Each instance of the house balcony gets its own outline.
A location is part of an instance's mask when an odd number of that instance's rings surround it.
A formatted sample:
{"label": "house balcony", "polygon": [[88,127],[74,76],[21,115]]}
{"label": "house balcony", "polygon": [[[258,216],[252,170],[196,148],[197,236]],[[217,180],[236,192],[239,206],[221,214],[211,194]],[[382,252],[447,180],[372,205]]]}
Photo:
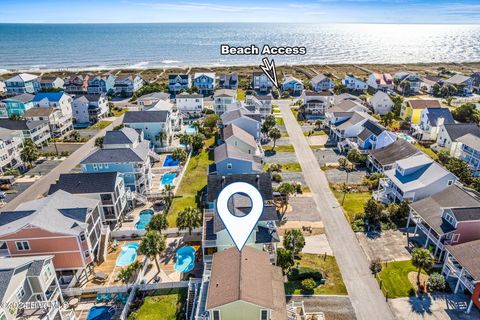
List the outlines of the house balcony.
{"label": "house balcony", "polygon": [[457,279],[457,284],[456,284],[454,292],[457,293],[461,285],[472,293],[473,293],[475,287],[475,283],[473,279],[463,267],[459,264],[455,260],[452,256],[448,255],[446,259],[443,267],[442,272],[444,274],[448,277],[453,277]]}
{"label": "house balcony", "polygon": [[215,210],[213,209],[204,209],[203,220],[202,241],[202,245],[203,249],[212,248],[216,248],[217,246],[216,239],[216,235],[214,232],[214,218]]}

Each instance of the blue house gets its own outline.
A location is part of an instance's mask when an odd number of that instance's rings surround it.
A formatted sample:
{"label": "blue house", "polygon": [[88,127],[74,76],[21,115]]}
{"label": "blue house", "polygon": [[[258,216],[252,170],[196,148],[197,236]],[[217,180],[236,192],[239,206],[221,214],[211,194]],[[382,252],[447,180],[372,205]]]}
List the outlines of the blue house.
{"label": "blue house", "polygon": [[169,92],[175,95],[180,92],[186,90],[190,89],[192,84],[191,76],[187,74],[170,74],[168,77],[168,86]]}
{"label": "blue house", "polygon": [[200,93],[204,95],[212,95],[214,91],[216,84],[215,77],[215,73],[195,73],[193,83],[194,86],[198,88],[199,92]]}
{"label": "blue house", "polygon": [[172,134],[172,123],[170,111],[164,110],[157,111],[133,111],[125,113],[123,120],[123,124],[127,127],[142,131],[146,140],[150,141],[150,145],[156,150],[166,147],[170,144],[170,138]]}
{"label": "blue house", "polygon": [[261,157],[243,152],[238,148],[232,145],[224,143],[214,149],[215,166],[209,169],[210,173],[215,173],[219,175],[238,174],[250,174],[262,172],[262,162]]}
{"label": "blue house", "polygon": [[15,115],[22,116],[28,110],[34,106],[33,101],[34,95],[26,93],[20,95],[5,99],[1,101],[2,103],[0,109],[0,118],[7,118],[11,117]]}
{"label": "blue house", "polygon": [[357,143],[360,150],[369,150],[383,148],[396,141],[397,137],[395,134],[387,130],[382,126],[372,121],[368,120],[362,125],[364,129],[360,132],[357,139]]}
{"label": "blue house", "polygon": [[19,95],[24,93],[28,93],[33,94],[40,90],[40,84],[38,76],[30,74],[22,73],[6,80],[5,81],[6,91],[9,96]]}
{"label": "blue house", "polygon": [[291,92],[291,94],[295,96],[299,95],[303,92],[304,88],[304,85],[302,81],[292,76],[288,75],[284,77],[284,80],[282,86],[282,90]]}
{"label": "blue house", "polygon": [[88,94],[113,94],[114,90],[115,81],[116,77],[112,75],[109,75],[105,76],[96,76],[88,80],[87,91]]}
{"label": "blue house", "polygon": [[143,194],[150,191],[152,183],[151,158],[156,159],[158,156],[149,148],[149,142],[144,140],[142,133],[130,128],[124,128],[117,131],[107,131],[103,141],[103,146],[94,150],[81,161],[81,168],[82,172],[90,173],[101,172],[118,172],[122,174],[125,183],[125,187],[136,193]]}

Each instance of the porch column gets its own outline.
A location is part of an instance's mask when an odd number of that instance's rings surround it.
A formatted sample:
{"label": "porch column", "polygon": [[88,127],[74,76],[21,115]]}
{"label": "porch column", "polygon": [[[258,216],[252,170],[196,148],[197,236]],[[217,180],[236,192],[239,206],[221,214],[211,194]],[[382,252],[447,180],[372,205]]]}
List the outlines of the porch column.
{"label": "porch column", "polygon": [[470,301],[468,307],[466,311],[467,314],[470,314],[473,304],[473,299],[470,299]]}
{"label": "porch column", "polygon": [[440,238],[438,238],[436,242],[436,247],[434,253],[434,258],[437,254],[440,242]]}
{"label": "porch column", "polygon": [[407,231],[407,235],[408,234],[408,230],[411,219],[411,214],[409,214],[407,221],[406,227]]}
{"label": "porch column", "polygon": [[418,223],[416,223],[414,231],[414,236],[416,236],[418,227]]}
{"label": "porch column", "polygon": [[455,294],[457,293],[460,286],[460,280],[463,275],[464,269],[462,268],[458,277],[458,278],[455,288],[454,292]]}
{"label": "porch column", "polygon": [[[424,249],[425,247],[426,249],[429,242],[429,238],[427,233],[426,237],[426,241],[424,247]],[[432,229],[429,229],[429,233],[430,235],[430,230]]]}

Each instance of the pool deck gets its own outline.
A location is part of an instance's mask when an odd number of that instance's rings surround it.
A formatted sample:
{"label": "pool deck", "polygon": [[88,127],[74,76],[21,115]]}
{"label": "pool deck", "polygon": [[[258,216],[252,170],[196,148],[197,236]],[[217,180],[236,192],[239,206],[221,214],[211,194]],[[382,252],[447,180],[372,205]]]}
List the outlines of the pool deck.
{"label": "pool deck", "polygon": [[[116,279],[119,271],[125,267],[116,266],[116,262],[117,258],[121,252],[122,246],[129,243],[141,243],[140,237],[138,240],[120,241],[116,250],[113,250],[113,248],[109,248],[107,258],[106,260],[99,264],[94,266],[94,270],[95,271],[89,275],[89,280],[81,287],[94,287],[101,286],[122,285],[123,283]],[[107,273],[108,277],[107,281],[98,281],[94,279],[94,273],[96,272],[102,272]],[[143,262],[143,255],[137,254],[136,261]]]}
{"label": "pool deck", "polygon": [[111,318],[112,320],[119,319],[124,306],[123,304],[113,303],[115,302],[105,303],[96,303],[96,302],[95,298],[81,298],[80,302],[76,308],[75,307],[75,311],[76,319],[81,320],[86,320],[89,312],[92,307],[97,306],[105,306],[114,307],[116,311],[114,316]]}

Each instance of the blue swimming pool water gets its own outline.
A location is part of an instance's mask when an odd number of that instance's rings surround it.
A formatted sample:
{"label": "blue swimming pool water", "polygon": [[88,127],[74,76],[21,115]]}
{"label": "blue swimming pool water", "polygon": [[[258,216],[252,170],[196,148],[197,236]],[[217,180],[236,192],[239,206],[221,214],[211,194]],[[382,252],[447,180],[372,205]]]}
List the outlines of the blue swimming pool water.
{"label": "blue swimming pool water", "polygon": [[175,173],[167,173],[162,176],[161,183],[163,186],[166,185],[172,185],[175,178],[176,178],[177,174]]}
{"label": "blue swimming pool water", "polygon": [[187,126],[185,129],[186,134],[195,134],[197,132],[197,128],[194,126]]}
{"label": "blue swimming pool water", "polygon": [[90,309],[87,318],[87,320],[109,320],[113,317],[115,313],[115,309],[110,306],[95,306],[91,308]]}
{"label": "blue swimming pool water", "polygon": [[151,209],[144,209],[146,210],[142,210],[139,215],[139,221],[135,224],[135,228],[138,230],[145,230],[147,225],[148,225],[152,218],[154,214],[154,211]]}
{"label": "blue swimming pool water", "polygon": [[163,165],[164,167],[177,166],[179,165],[179,161],[173,159],[172,155],[167,155],[164,161]]}
{"label": "blue swimming pool water", "polygon": [[174,267],[175,271],[180,272],[186,273],[191,271],[194,267],[195,263],[195,250],[193,247],[189,246],[186,246],[179,248],[176,253],[176,261]]}
{"label": "blue swimming pool water", "polygon": [[399,136],[399,137],[411,143],[414,143],[415,141],[416,140],[412,137],[403,133],[401,133],[397,135]]}
{"label": "blue swimming pool water", "polygon": [[117,258],[116,262],[116,266],[127,266],[133,263],[135,260],[137,256],[137,250],[140,244],[136,243],[130,243],[123,246],[122,247],[121,252]]}

